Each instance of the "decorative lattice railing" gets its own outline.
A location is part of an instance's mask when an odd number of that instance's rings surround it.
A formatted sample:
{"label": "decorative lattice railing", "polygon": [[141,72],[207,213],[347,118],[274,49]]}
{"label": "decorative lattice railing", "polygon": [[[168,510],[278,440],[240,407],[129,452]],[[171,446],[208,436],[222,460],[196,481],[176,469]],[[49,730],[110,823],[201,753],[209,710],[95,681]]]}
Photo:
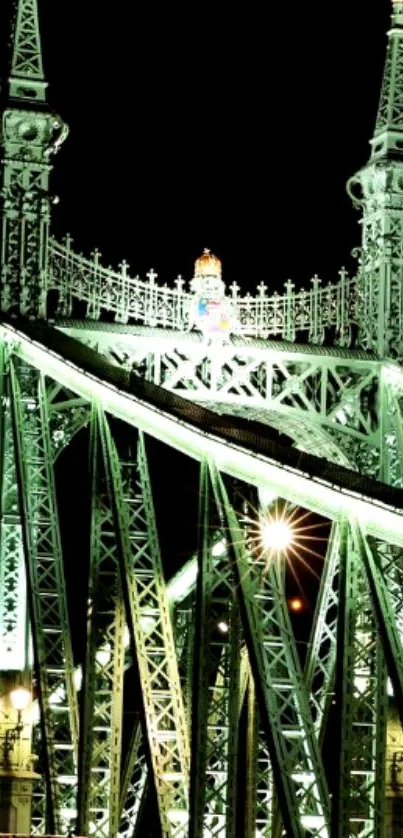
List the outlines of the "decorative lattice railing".
{"label": "decorative lattice railing", "polygon": [[[68,317],[72,314],[75,300],[86,303],[86,317],[97,320],[107,313],[113,314],[115,322],[124,324],[129,322],[151,327],[159,327],[185,331],[192,327],[192,311],[195,295],[185,290],[185,281],[180,275],[174,282],[173,288],[157,283],[157,275],[151,270],[145,280],[129,276],[127,263],[122,261],[119,272],[100,264],[100,254],[95,250],[89,259],[73,251],[71,238],[67,237],[62,243],[51,240],[48,267],[48,290],[56,290],[58,294],[57,316]],[[308,333],[309,342],[320,343],[327,329],[335,330],[336,336],[341,343],[348,343],[351,325],[356,322],[356,310],[358,304],[357,279],[349,277],[344,269],[339,272],[339,282],[324,286],[318,276],[311,278],[309,290],[295,291],[294,283],[289,279],[285,284],[285,293],[268,293],[269,289],[263,282],[256,288],[256,296],[240,294],[240,287],[234,282],[227,290],[237,326],[235,330],[237,334],[258,338],[273,336],[292,341],[301,333]]]}

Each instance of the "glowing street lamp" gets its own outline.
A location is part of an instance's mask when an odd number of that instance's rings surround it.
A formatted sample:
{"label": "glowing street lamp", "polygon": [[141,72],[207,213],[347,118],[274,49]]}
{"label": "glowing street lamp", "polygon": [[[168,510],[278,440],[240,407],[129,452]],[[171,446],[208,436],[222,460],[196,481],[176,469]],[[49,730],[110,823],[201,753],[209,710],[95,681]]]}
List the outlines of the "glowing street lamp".
{"label": "glowing street lamp", "polygon": [[22,732],[24,728],[24,723],[22,717],[23,712],[27,709],[31,702],[32,698],[31,691],[24,687],[18,687],[9,692],[9,699],[13,709],[17,711],[17,722],[14,727],[6,730],[2,747],[3,755],[2,762],[3,766],[8,764],[10,755],[13,750],[15,744],[20,740]]}
{"label": "glowing street lamp", "polygon": [[30,690],[24,687],[17,687],[11,691],[9,695],[12,706],[16,711],[20,714],[27,709],[31,701],[32,697]]}
{"label": "glowing street lamp", "polygon": [[299,597],[294,597],[289,600],[289,608],[292,612],[297,613],[301,612],[304,608],[304,604],[302,599]]}
{"label": "glowing street lamp", "polygon": [[263,547],[267,550],[284,551],[290,546],[293,540],[293,531],[291,525],[285,520],[270,518],[263,521],[261,526],[262,532],[261,534]]}
{"label": "glowing street lamp", "polygon": [[[32,724],[31,708],[32,704],[32,693],[28,688],[21,685],[16,687],[14,678],[13,688],[5,691],[0,697],[0,791],[1,825],[3,832],[8,833],[29,835],[31,827],[31,810],[33,785],[40,777],[31,769],[32,757],[32,744],[31,740]],[[1,687],[6,687],[4,682]]]}

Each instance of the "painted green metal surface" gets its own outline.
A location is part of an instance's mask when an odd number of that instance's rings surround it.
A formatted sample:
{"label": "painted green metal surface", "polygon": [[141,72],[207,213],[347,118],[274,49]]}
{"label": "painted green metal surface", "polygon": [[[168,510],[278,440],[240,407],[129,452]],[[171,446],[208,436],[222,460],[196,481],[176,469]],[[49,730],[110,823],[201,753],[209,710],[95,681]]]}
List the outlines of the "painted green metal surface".
{"label": "painted green metal surface", "polygon": [[12,359],[9,367],[11,416],[13,429],[15,460],[15,482],[18,492],[28,587],[28,598],[33,639],[35,675],[38,679],[44,766],[47,788],[47,819],[50,829],[57,831],[69,830],[76,817],[75,791],[77,779],[78,716],[73,673],[74,669],[67,606],[66,592],[58,518],[45,382],[43,375]]}
{"label": "painted green metal surface", "polygon": [[240,622],[234,575],[223,537],[221,555],[215,559],[212,547],[213,533],[224,522],[217,486],[212,486],[207,462],[202,462],[199,492],[200,503],[199,516],[199,566],[195,620],[193,700],[191,717],[192,737],[190,825],[188,838],[196,838],[200,835],[217,838],[235,838],[237,789],[234,780],[236,774],[240,677]]}
{"label": "painted green metal surface", "polygon": [[115,533],[114,519],[109,500],[100,447],[96,413],[94,409],[91,426],[91,467],[92,489],[91,531],[86,654],[83,670],[83,685],[81,755],[78,816],[78,829],[81,834],[91,834],[104,838],[116,833],[119,827],[120,774],[121,770],[125,616],[117,539]]}
{"label": "painted green metal surface", "polygon": [[[283,824],[290,838],[383,838],[385,831],[384,788],[387,671],[403,723],[402,581],[403,514],[400,508],[339,484],[336,464],[327,480],[248,449],[147,402],[115,384],[105,366],[112,358],[163,388],[220,411],[255,418],[287,433],[301,451],[314,447],[323,458],[403,488],[403,303],[401,273],[403,230],[403,0],[394,0],[381,96],[369,163],[349,183],[349,192],[364,214],[357,275],[324,288],[316,275],[306,293],[287,283],[284,295],[270,296],[262,283],[254,297],[244,298],[235,282],[229,289],[238,324],[237,337],[216,351],[190,325],[191,296],[179,278],[172,289],[160,288],[153,272],[144,281],[130,277],[125,262],[118,273],[101,267],[97,252],[88,260],[74,253],[69,238],[62,244],[49,240],[51,162],[68,130],[47,106],[36,0],[18,0],[14,22],[7,105],[1,131],[2,173],[0,435],[0,669],[33,670],[38,687],[40,724],[35,725],[34,747],[45,782],[34,791],[33,831],[69,831],[75,828],[99,838],[143,838],[148,795],[155,793],[163,838],[278,838]],[[287,608],[282,567],[264,563],[243,546],[244,537],[222,476],[243,480],[333,520],[304,672],[300,663]],[[81,670],[73,660],[53,467],[54,459],[80,427],[91,423],[91,538],[86,659]],[[170,600],[159,545],[143,432],[200,461],[202,477],[199,522],[199,571],[196,598],[194,565],[184,568]],[[26,326],[10,322],[10,313],[46,320],[49,289],[58,292],[57,314],[66,318],[60,328],[99,351],[97,374],[55,342],[50,348]],[[142,721],[131,726],[125,764],[122,759],[124,674],[128,659],[126,623],[139,675]],[[330,724],[336,724],[338,747],[330,797],[321,748]],[[124,421],[139,442],[123,447],[106,414]],[[77,300],[87,305],[85,326],[70,321]],[[80,721],[74,678],[82,672]],[[244,809],[238,807],[244,768],[247,781]],[[213,553],[217,531],[227,548],[218,556]],[[95,323],[106,310],[114,316],[114,324]],[[182,610],[172,615],[171,600],[182,601]],[[356,350],[346,350],[356,332]]]}

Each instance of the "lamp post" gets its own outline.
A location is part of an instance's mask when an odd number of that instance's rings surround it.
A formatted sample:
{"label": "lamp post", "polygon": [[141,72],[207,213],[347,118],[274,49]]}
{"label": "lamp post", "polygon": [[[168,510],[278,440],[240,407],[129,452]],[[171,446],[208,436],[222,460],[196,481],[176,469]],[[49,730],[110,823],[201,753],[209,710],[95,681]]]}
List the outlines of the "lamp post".
{"label": "lamp post", "polygon": [[5,673],[1,673],[0,680],[0,832],[29,834],[31,830],[31,808],[33,783],[40,776],[31,770],[32,761],[31,744],[32,727],[31,712],[32,696],[29,689],[15,684],[15,672],[9,678]]}

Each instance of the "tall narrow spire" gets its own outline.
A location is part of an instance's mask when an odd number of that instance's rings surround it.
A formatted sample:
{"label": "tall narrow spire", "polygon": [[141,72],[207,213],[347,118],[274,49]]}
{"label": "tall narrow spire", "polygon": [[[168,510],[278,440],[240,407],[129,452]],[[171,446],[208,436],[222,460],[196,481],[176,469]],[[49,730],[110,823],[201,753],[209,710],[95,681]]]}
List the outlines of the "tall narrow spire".
{"label": "tall narrow spire", "polygon": [[364,168],[351,178],[348,187],[351,197],[362,212],[362,243],[358,277],[358,287],[356,309],[359,343],[367,349],[375,350],[381,357],[403,358],[403,123],[403,0],[391,0],[392,12],[380,101],[374,135],[371,141],[372,151],[370,160]]}
{"label": "tall narrow spire", "polygon": [[380,100],[374,136],[371,142],[373,157],[385,156],[390,152],[403,152],[403,0],[392,0],[392,13],[391,28],[388,34],[388,45]]}
{"label": "tall narrow spire", "polygon": [[67,127],[48,107],[46,101],[46,83],[44,77],[39,29],[37,0],[16,0],[16,14],[12,34],[12,55],[9,79],[9,102],[3,113],[0,134],[0,149],[2,153],[2,181],[0,209],[1,222],[0,279],[0,309],[33,318],[46,317],[48,236],[52,201],[49,191],[49,177],[52,166],[52,158],[67,134]]}
{"label": "tall narrow spire", "polygon": [[46,83],[44,75],[38,16],[37,0],[18,0],[13,36],[11,69],[9,90],[11,99],[16,100],[46,102]]}

